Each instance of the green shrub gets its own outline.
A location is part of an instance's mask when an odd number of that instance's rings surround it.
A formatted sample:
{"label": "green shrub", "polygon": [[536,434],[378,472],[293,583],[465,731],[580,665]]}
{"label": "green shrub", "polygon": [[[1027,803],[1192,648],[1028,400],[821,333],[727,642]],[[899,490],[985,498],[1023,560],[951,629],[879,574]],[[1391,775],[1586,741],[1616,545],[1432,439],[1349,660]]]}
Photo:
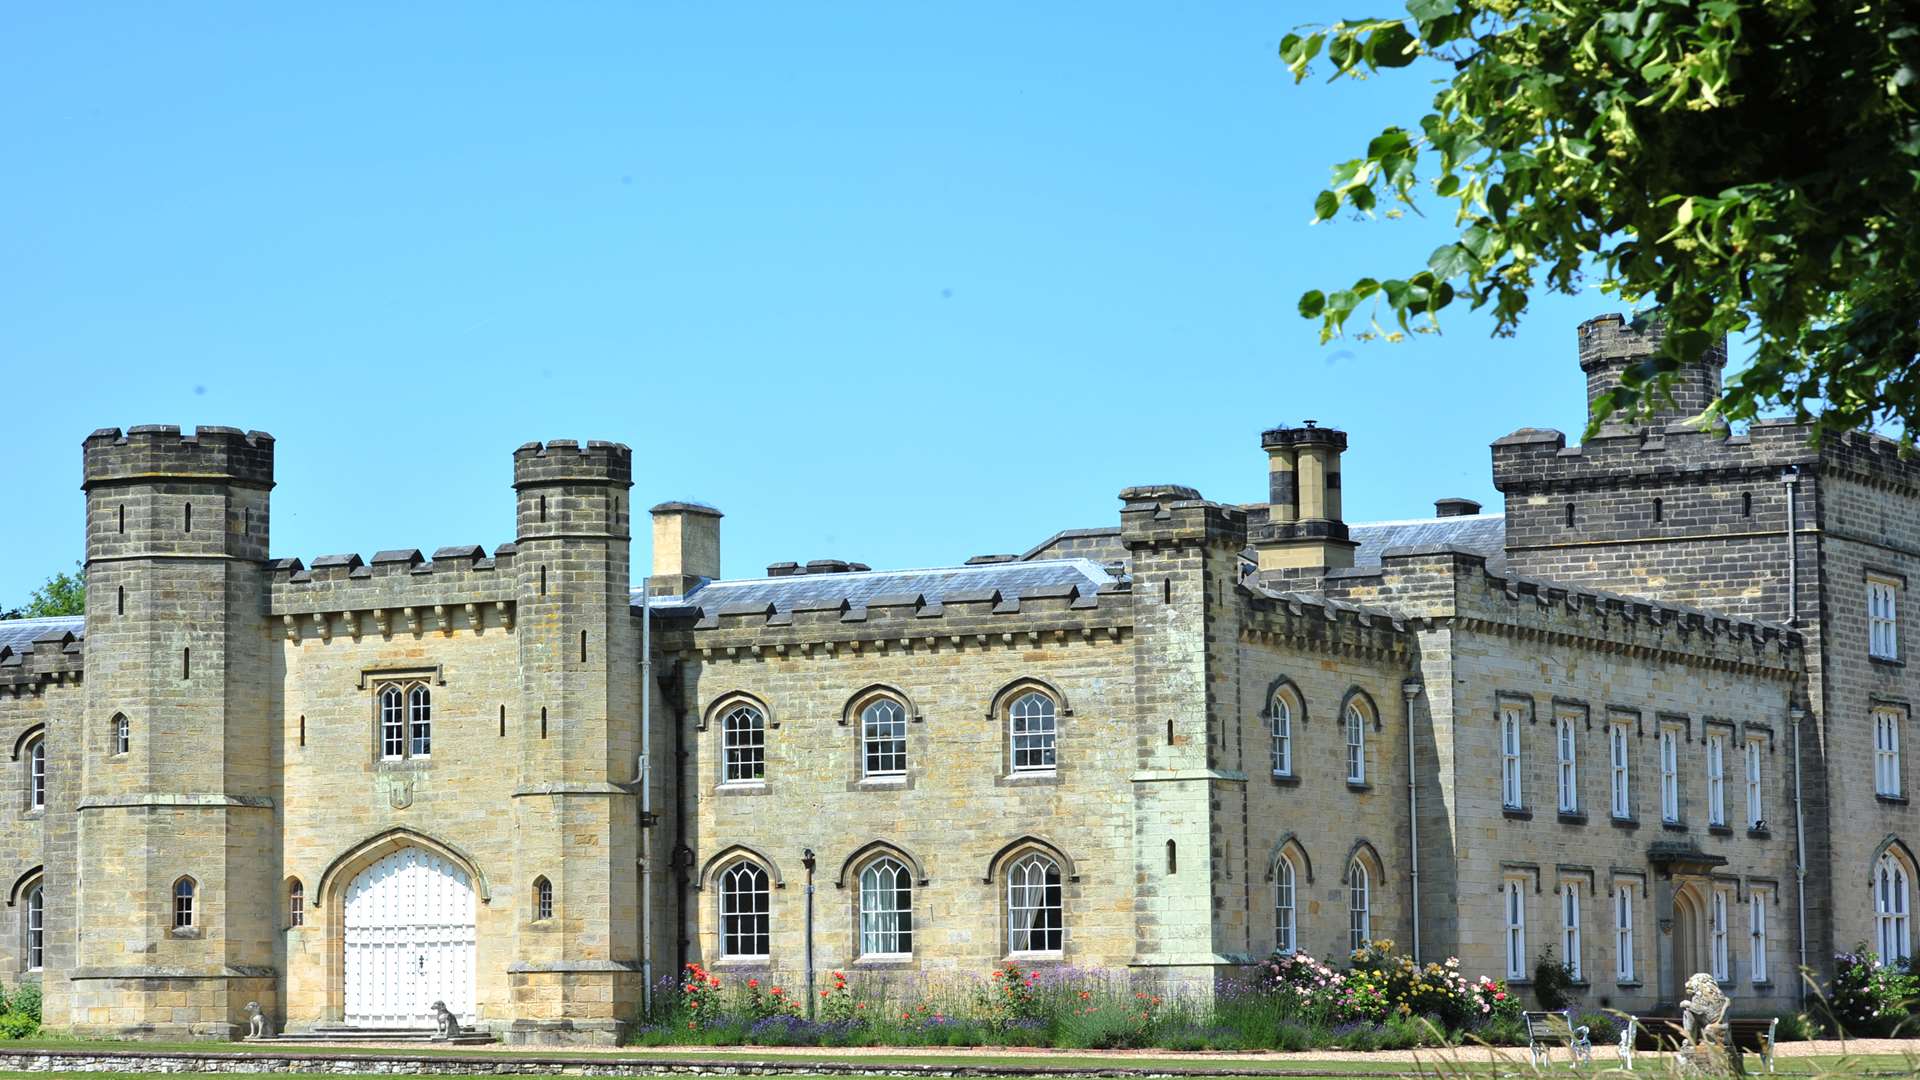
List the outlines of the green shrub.
{"label": "green shrub", "polygon": [[37,1026],[42,1020],[42,990],[38,983],[21,983],[0,1004],[0,1012],[19,1013],[30,1017]]}
{"label": "green shrub", "polygon": [[0,1039],[13,1040],[28,1038],[36,1034],[40,1027],[40,1020],[32,1014],[19,1011],[9,1011],[0,1015]]}
{"label": "green shrub", "polygon": [[1534,983],[1535,995],[1542,1009],[1551,1011],[1565,1009],[1571,1004],[1570,992],[1576,980],[1571,965],[1553,960],[1553,948],[1550,944],[1541,953],[1536,963]]}
{"label": "green shrub", "polygon": [[1776,1036],[1778,1042],[1799,1041],[1808,1041],[1824,1037],[1824,1031],[1818,1020],[1810,1013],[1799,1013],[1781,1017]]}
{"label": "green shrub", "polygon": [[1620,1018],[1612,1013],[1601,1011],[1587,1011],[1576,1014],[1575,1025],[1586,1025],[1589,1029],[1589,1039],[1595,1045],[1617,1045],[1622,1026]]}

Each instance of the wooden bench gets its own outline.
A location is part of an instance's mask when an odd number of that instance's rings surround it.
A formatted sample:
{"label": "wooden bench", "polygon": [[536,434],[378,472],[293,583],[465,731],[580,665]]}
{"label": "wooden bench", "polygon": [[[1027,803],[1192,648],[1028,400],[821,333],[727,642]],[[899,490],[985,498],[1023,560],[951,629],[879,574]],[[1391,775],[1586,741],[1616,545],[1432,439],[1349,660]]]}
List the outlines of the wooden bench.
{"label": "wooden bench", "polygon": [[1548,1053],[1553,1045],[1564,1045],[1570,1049],[1573,1059],[1571,1067],[1577,1068],[1580,1063],[1591,1064],[1591,1046],[1588,1026],[1574,1024],[1573,1010],[1538,1012],[1529,1011],[1522,1014],[1527,1029],[1528,1049],[1533,1067],[1537,1069],[1546,1063]]}
{"label": "wooden bench", "polygon": [[[1627,1069],[1633,1069],[1633,1056],[1636,1051],[1677,1050],[1683,1042],[1684,1030],[1680,1018],[1664,1016],[1631,1016],[1626,1019],[1619,1042],[1620,1058]],[[1732,1019],[1726,1021],[1732,1048],[1736,1053],[1750,1051],[1758,1054],[1769,1073],[1774,1072],[1774,1055],[1779,1019],[1775,1017]]]}

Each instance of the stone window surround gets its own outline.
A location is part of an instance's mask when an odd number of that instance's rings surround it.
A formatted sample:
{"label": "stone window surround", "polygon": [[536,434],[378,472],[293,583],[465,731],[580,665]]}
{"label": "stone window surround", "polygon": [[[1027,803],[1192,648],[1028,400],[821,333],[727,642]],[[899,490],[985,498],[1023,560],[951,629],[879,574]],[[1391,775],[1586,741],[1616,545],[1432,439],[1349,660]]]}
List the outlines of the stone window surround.
{"label": "stone window surround", "polygon": [[[1900,666],[1904,664],[1903,634],[1900,627],[1901,607],[1908,580],[1905,575],[1889,568],[1868,564],[1862,570],[1863,589],[1867,591],[1867,603],[1863,611],[1867,618],[1867,656],[1871,664]],[[1890,656],[1874,652],[1872,641],[1873,617],[1871,613],[1871,590],[1876,584],[1891,588],[1894,608],[1892,631],[1893,635],[1893,648]]]}
{"label": "stone window surround", "polygon": [[[1895,732],[1897,740],[1894,758],[1897,790],[1893,793],[1880,792],[1879,788],[1877,766],[1875,770],[1875,798],[1882,803],[1904,805],[1909,802],[1908,766],[1906,749],[1912,713],[1910,702],[1904,698],[1876,694],[1869,696],[1868,713],[1877,727],[1879,714],[1890,713],[1895,716]],[[1877,765],[1878,747],[1877,740],[1873,750]]]}
{"label": "stone window surround", "polygon": [[[422,669],[396,669],[391,671],[368,671],[363,673],[362,686],[370,690],[371,720],[371,752],[375,768],[385,771],[406,771],[428,767],[432,761],[431,742],[427,753],[416,755],[413,751],[413,695],[416,688],[428,694],[428,728],[431,733],[433,711],[436,707],[432,695],[433,685],[444,685],[444,681],[425,674]],[[383,741],[383,698],[390,689],[400,693],[401,744],[402,754],[398,757],[385,756]]]}

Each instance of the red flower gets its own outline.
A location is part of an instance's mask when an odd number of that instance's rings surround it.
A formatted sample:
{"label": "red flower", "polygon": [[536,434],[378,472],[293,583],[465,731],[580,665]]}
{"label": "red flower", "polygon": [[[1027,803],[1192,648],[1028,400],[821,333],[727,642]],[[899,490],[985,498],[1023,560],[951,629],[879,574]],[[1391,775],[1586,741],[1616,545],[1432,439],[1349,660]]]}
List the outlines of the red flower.
{"label": "red flower", "polygon": [[757,989],[759,984],[757,978],[749,978],[747,981],[747,986],[751,989]]}

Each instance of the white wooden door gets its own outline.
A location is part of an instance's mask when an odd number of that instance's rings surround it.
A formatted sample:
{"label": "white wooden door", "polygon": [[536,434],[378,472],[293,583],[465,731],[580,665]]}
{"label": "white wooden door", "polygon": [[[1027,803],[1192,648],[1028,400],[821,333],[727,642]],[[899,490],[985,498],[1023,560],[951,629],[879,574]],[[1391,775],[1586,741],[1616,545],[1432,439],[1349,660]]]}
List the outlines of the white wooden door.
{"label": "white wooden door", "polygon": [[408,847],[384,857],[359,874],[348,888],[345,910],[345,1016],[347,1023],[366,1026],[433,1027],[432,1005],[440,1000],[465,1023],[475,1019],[475,897],[470,877],[450,860],[422,848]]}

